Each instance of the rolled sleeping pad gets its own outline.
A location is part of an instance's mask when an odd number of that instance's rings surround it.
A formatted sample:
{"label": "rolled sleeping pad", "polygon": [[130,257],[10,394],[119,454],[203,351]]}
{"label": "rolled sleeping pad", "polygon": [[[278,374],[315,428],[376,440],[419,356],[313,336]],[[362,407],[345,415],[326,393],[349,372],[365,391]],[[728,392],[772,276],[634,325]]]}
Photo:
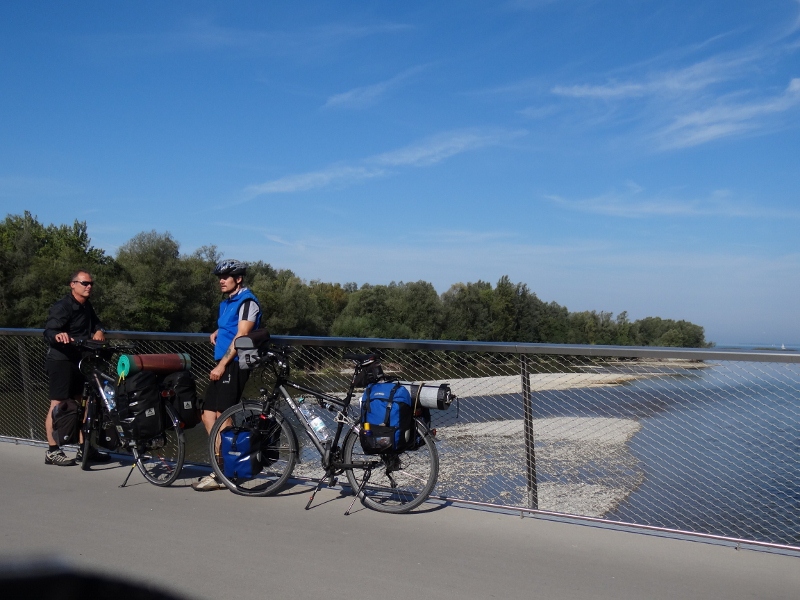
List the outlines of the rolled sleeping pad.
{"label": "rolled sleeping pad", "polygon": [[189,353],[175,353],[173,354],[138,354],[134,355],[124,354],[119,357],[117,368],[117,372],[119,376],[126,377],[131,374],[141,371],[151,371],[162,374],[167,374],[180,371],[189,371],[191,367],[191,359]]}
{"label": "rolled sleeping pad", "polygon": [[444,383],[438,385],[419,383],[402,382],[400,382],[409,392],[413,402],[417,402],[424,407],[441,410],[447,409],[455,398],[450,389],[449,384]]}

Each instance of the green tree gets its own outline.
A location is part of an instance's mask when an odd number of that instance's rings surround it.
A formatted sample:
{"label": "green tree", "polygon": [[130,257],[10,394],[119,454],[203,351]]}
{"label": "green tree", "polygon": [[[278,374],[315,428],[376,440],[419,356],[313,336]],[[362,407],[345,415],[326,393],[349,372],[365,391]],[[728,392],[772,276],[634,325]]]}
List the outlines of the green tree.
{"label": "green tree", "polygon": [[493,291],[490,283],[479,281],[475,283],[461,283],[455,284],[442,295],[444,328],[442,335],[443,339],[474,341],[491,339],[493,329],[491,320]]}
{"label": "green tree", "polygon": [[[439,296],[431,284],[423,281],[361,286],[313,281],[309,285],[288,269],[277,270],[263,261],[250,263],[246,282],[259,298],[263,311],[262,324],[275,334],[422,339],[707,347],[703,328],[690,322],[648,317],[631,323],[625,311],[614,318],[611,312],[585,311],[572,313],[555,302],[544,302],[523,283],[513,283],[507,275],[500,278],[494,288],[488,282],[458,283]],[[216,327],[217,309],[221,296],[212,270],[220,256],[215,246],[205,246],[189,255],[180,255],[179,243],[168,233],[140,232],[120,248],[115,260],[91,245],[85,223],[76,221],[70,226],[43,225],[27,211],[22,215],[8,215],[0,225],[0,327],[42,327],[50,304],[67,291],[67,276],[79,268],[91,271],[98,283],[92,300],[101,318],[110,328],[151,331],[211,331]]]}
{"label": "green tree", "polygon": [[[85,269],[93,273],[113,262],[102,251],[91,246],[85,222],[76,221],[71,225],[43,225],[30,212],[25,211],[23,215],[8,215],[0,225],[0,327],[43,327],[49,308],[54,301],[68,292],[68,278],[75,270]],[[99,309],[102,304],[102,293],[98,288],[92,303]]]}
{"label": "green tree", "polygon": [[178,244],[169,233],[159,233],[153,231],[139,233],[121,247],[115,260],[120,269],[119,277],[108,290],[105,311],[107,321],[115,327],[140,331],[197,331],[209,325],[210,306],[216,304],[212,299],[214,281],[210,273],[212,269],[211,260],[216,256],[213,248],[200,250],[189,258],[181,259]]}

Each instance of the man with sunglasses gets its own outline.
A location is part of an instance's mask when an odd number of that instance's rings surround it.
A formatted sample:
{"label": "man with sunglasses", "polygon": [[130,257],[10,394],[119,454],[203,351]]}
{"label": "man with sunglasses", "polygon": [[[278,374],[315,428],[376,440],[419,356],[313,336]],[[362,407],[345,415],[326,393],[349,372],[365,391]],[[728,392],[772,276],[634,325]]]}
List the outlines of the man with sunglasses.
{"label": "man with sunglasses", "polygon": [[[206,392],[201,419],[208,433],[223,411],[239,401],[250,373],[239,368],[237,352],[234,347],[234,340],[239,337],[248,335],[252,330],[258,328],[261,318],[260,306],[256,297],[244,284],[247,265],[235,259],[228,259],[219,262],[215,267],[213,274],[219,278],[220,291],[228,296],[220,303],[217,329],[210,335],[210,341],[215,346],[214,358],[217,363],[209,374],[210,381]],[[210,491],[225,488],[212,473],[191,484],[196,491]]]}
{"label": "man with sunglasses", "polygon": [[[49,345],[46,361],[46,368],[49,380],[50,405],[45,422],[45,429],[49,446],[45,456],[45,463],[60,466],[70,466],[76,464],[76,460],[65,455],[58,440],[53,438],[53,410],[60,402],[71,398],[80,399],[85,379],[78,367],[81,357],[81,350],[69,343],[76,339],[92,339],[105,342],[104,329],[89,300],[94,288],[94,279],[86,270],[80,270],[73,273],[69,281],[70,293],[52,305],[50,309],[44,331],[44,336]],[[94,450],[90,458],[96,462],[105,462],[109,460],[109,455]]]}

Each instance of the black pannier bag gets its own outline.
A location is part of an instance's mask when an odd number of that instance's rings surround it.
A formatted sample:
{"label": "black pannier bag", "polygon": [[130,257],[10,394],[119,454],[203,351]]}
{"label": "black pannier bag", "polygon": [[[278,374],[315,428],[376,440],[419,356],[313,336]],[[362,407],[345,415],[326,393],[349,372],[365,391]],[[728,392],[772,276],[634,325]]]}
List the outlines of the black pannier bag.
{"label": "black pannier bag", "polygon": [[354,387],[359,388],[365,388],[371,384],[376,383],[385,378],[385,376],[379,359],[377,357],[370,361],[363,364],[355,375],[354,383]]}
{"label": "black pannier bag", "polygon": [[269,347],[270,335],[266,329],[258,329],[253,331],[248,335],[237,338],[234,342],[234,347],[237,352],[239,368],[245,370],[252,369],[258,362],[262,353]]}
{"label": "black pannier bag", "polygon": [[103,421],[103,424],[97,435],[96,441],[98,446],[112,451],[118,449],[120,441],[118,433],[114,424],[111,420]]}
{"label": "black pannier bag", "polygon": [[118,386],[117,397],[117,408],[122,425],[126,435],[136,441],[153,439],[165,431],[166,419],[164,406],[159,387],[157,375],[151,371],[142,371],[122,380]]}
{"label": "black pannier bag", "polygon": [[171,405],[182,424],[184,429],[190,429],[200,423],[201,419],[195,379],[189,371],[180,371],[165,376],[162,383],[162,389],[165,394],[166,401]]}
{"label": "black pannier bag", "polygon": [[52,419],[53,437],[59,446],[76,443],[79,438],[80,420],[81,412],[80,407],[74,399],[69,399],[61,402],[53,408],[52,415]]}

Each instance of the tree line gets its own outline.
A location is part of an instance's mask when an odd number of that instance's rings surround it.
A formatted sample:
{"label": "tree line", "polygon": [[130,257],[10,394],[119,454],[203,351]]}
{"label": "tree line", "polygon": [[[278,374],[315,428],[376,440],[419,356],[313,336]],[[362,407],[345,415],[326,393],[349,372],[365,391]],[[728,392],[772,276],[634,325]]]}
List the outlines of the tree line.
{"label": "tree line", "polygon": [[[381,285],[304,281],[289,269],[276,269],[264,261],[250,262],[246,282],[257,296],[264,312],[263,324],[272,334],[346,337],[690,347],[708,347],[702,326],[685,321],[649,317],[631,322],[625,311],[617,315],[602,311],[571,312],[557,303],[543,301],[523,283],[514,283],[505,275],[494,286],[487,282],[457,283],[441,295],[426,281]],[[67,292],[67,275],[78,269],[87,269],[98,282],[91,301],[108,329],[163,332],[213,332],[220,295],[217,281],[210,272],[221,257],[215,245],[205,246],[190,254],[181,254],[179,243],[168,233],[144,232],[134,235],[113,257],[92,246],[85,222],[76,221],[71,225],[44,225],[27,211],[22,215],[8,215],[0,225],[0,327],[42,328],[50,305]]]}

